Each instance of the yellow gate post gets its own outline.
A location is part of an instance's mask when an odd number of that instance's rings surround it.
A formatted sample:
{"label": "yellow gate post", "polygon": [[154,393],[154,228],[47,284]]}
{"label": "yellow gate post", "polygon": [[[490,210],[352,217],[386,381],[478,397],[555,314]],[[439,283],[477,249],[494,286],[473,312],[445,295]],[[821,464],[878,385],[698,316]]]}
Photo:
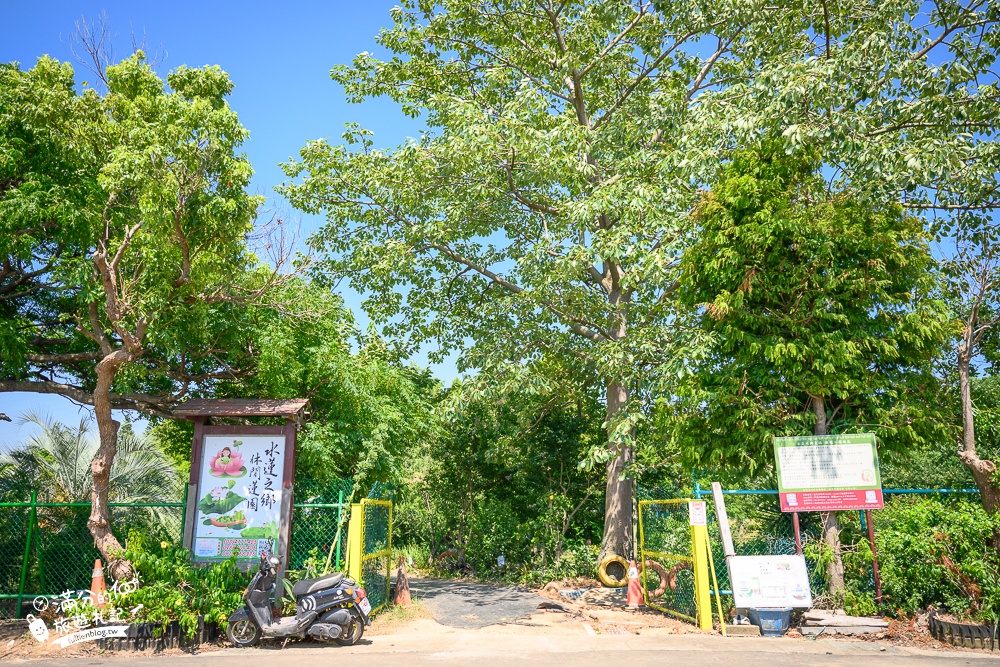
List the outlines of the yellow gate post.
{"label": "yellow gate post", "polygon": [[360,503],[351,504],[351,515],[349,520],[347,552],[347,566],[348,576],[357,582],[361,582],[364,542],[364,505]]}
{"label": "yellow gate post", "polygon": [[693,562],[695,585],[695,596],[699,628],[710,631],[712,627],[712,612],[709,579],[708,546],[708,530],[706,525],[692,525],[691,529]]}

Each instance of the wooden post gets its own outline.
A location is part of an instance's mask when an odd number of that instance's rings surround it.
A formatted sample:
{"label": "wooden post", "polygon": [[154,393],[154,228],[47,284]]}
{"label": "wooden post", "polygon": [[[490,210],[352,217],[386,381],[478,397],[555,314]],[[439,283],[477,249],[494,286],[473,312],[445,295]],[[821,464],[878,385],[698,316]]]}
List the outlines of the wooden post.
{"label": "wooden post", "polygon": [[202,459],[203,440],[207,417],[201,416],[192,417],[194,424],[194,432],[192,444],[192,463],[190,467],[189,480],[186,495],[185,515],[183,523],[182,546],[190,551],[194,551],[193,536],[197,518],[198,490],[198,484],[200,473],[200,463]]}
{"label": "wooden post", "polygon": [[883,597],[878,562],[876,545],[871,510],[865,510],[865,515],[869,542],[872,554],[872,568],[875,591],[876,602],[881,605]]}
{"label": "wooden post", "polygon": [[799,517],[798,512],[792,512],[792,517],[794,538],[796,549],[796,553],[798,556],[802,556],[803,552]]}
{"label": "wooden post", "polygon": [[735,555],[735,552],[724,497],[720,483],[713,481],[711,485],[716,516],[719,525],[725,557],[728,558]]}
{"label": "wooden post", "polygon": [[275,589],[276,602],[280,605],[284,592],[284,577],[290,561],[290,536],[293,508],[295,447],[297,438],[297,420],[287,419],[284,430],[285,446],[280,513],[282,518],[276,547],[280,562],[277,574],[277,585]]}

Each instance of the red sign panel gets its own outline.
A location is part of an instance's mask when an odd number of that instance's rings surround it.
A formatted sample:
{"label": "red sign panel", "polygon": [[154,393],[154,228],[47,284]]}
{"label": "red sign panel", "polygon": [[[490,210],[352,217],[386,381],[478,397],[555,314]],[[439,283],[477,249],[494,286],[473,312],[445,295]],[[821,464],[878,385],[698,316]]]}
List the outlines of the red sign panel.
{"label": "red sign panel", "polygon": [[883,496],[881,488],[868,490],[828,490],[785,492],[779,494],[780,498],[781,510],[787,512],[861,510],[883,509]]}

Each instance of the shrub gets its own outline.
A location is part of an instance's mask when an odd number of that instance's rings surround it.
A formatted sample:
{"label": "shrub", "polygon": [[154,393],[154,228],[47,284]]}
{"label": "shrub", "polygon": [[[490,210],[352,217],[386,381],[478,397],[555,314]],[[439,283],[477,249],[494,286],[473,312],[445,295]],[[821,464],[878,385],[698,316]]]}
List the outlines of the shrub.
{"label": "shrub", "polygon": [[997,569],[1000,562],[990,543],[993,521],[977,502],[965,500],[944,501],[928,498],[897,498],[888,502],[884,510],[876,514],[876,536],[885,603],[889,608],[905,614],[912,614],[931,605],[939,606],[959,616],[991,617],[1000,602],[1000,588],[997,581]]}
{"label": "shrub", "polygon": [[203,567],[192,565],[190,552],[162,542],[158,551],[131,544],[124,555],[135,568],[140,584],[139,589],[121,594],[111,593],[111,604],[125,611],[141,606],[132,621],[162,624],[177,620],[185,636],[193,636],[197,630],[198,616],[204,616],[205,622],[217,622],[224,628],[229,615],[243,604],[242,595],[250,577],[238,568],[235,558]]}

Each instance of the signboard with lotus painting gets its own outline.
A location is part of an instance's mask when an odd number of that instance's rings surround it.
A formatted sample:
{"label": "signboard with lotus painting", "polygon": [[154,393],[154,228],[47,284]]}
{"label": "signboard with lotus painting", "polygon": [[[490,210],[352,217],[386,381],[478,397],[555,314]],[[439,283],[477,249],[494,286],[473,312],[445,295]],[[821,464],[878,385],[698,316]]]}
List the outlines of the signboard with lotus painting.
{"label": "signboard with lotus painting", "polygon": [[203,441],[202,458],[198,487],[199,498],[193,540],[193,550],[196,561],[225,560],[235,553],[239,561],[256,560],[262,552],[275,553],[279,531],[283,472],[286,442],[284,435],[206,435]]}

